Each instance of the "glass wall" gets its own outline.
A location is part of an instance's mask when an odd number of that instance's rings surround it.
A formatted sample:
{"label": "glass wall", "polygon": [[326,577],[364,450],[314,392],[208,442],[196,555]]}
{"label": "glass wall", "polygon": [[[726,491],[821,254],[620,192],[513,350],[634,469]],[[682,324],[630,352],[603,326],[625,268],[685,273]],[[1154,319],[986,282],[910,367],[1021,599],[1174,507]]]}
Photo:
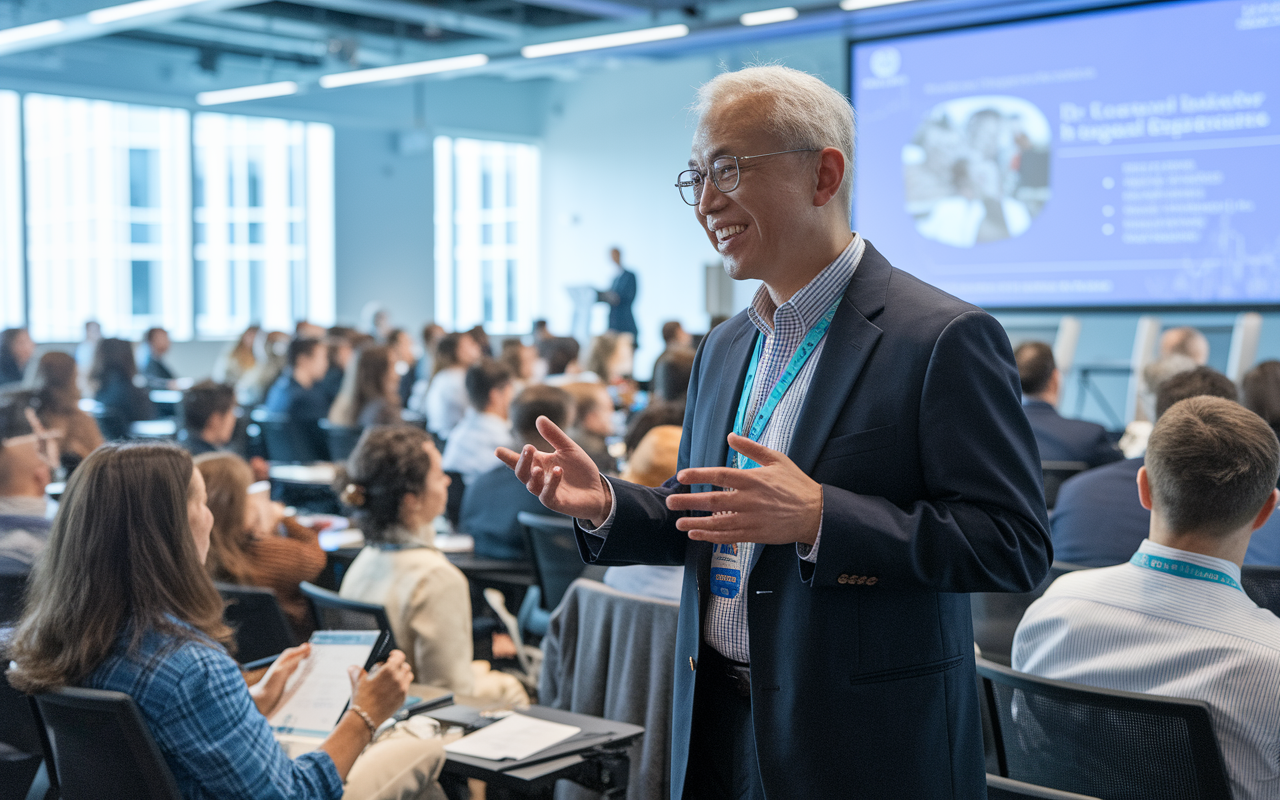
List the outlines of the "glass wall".
{"label": "glass wall", "polygon": [[19,97],[16,92],[0,91],[0,329],[19,326],[25,323],[24,257],[21,218],[21,171]]}
{"label": "glass wall", "polygon": [[534,145],[441,136],[435,139],[435,236],[436,258],[435,280],[436,320],[448,329],[465,329],[482,323],[491,334],[525,333],[530,328],[537,289],[537,249],[539,153]]}

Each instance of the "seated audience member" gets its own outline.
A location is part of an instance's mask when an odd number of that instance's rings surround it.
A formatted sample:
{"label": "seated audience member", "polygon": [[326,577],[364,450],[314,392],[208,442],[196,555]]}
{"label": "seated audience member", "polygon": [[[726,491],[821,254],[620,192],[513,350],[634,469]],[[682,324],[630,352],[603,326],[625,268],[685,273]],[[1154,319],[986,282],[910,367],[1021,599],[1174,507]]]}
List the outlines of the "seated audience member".
{"label": "seated audience member", "polygon": [[142,372],[149,387],[157,389],[165,389],[173,387],[176,376],[168,365],[164,362],[164,358],[171,349],[171,340],[166,330],[159,327],[152,327],[145,333],[145,356],[142,366]]}
{"label": "seated audience member", "polygon": [[1015,354],[1023,396],[1022,405],[1036,439],[1041,461],[1069,461],[1084,462],[1091,468],[1123,459],[1123,455],[1108,437],[1105,429],[1100,425],[1083,420],[1063,418],[1056,410],[1060,397],[1062,376],[1056,365],[1051,347],[1043,342],[1025,342],[1016,349]]}
{"label": "seated audience member", "polygon": [[114,337],[103,340],[98,346],[91,378],[98,386],[95,398],[103,407],[117,429],[113,431],[103,431],[111,434],[112,438],[119,438],[125,435],[131,422],[154,419],[156,414],[147,389],[135,383],[137,372],[133,349],[129,342]]}
{"label": "seated audience member", "polygon": [[98,343],[103,339],[100,323],[95,320],[89,320],[84,323],[84,339],[78,343],[74,352],[74,357],[78,368],[81,394],[83,396],[92,394],[92,387],[89,381],[89,376],[91,372]]}
{"label": "seated audience member", "polygon": [[96,420],[79,408],[80,395],[78,369],[75,359],[69,354],[58,351],[51,351],[44,354],[37,365],[34,389],[38,403],[37,414],[45,429],[62,432],[59,442],[61,454],[77,463],[104,442]]}
{"label": "seated audience member", "polygon": [[254,343],[261,329],[256,325],[250,325],[218,358],[215,362],[212,373],[212,380],[234,387],[241,377],[253,367],[256,361],[254,354]]}
{"label": "seated audience member", "polygon": [[290,340],[288,334],[278,331],[260,332],[255,343],[255,363],[236,383],[237,404],[246,407],[258,406],[264,402],[267,392],[287,366],[287,351]]}
{"label": "seated audience member", "polygon": [[[1209,346],[1207,338],[1197,329],[1187,326],[1166,329],[1159,339],[1159,351],[1157,359],[1144,367],[1140,392],[1140,421],[1149,423],[1154,415],[1155,397],[1160,385],[1171,376],[1208,364]],[[1146,427],[1146,434],[1149,435],[1150,428]]]}
{"label": "seated audience member", "polygon": [[443,336],[437,344],[435,362],[435,372],[428,383],[418,382],[411,403],[411,409],[426,416],[428,429],[440,440],[447,440],[453,429],[462,419],[468,406],[468,402],[465,381],[466,370],[482,358],[481,348],[470,333],[454,333]]}
{"label": "seated audience member", "polygon": [[387,335],[392,328],[390,312],[377,301],[369,301],[362,309],[360,317],[359,332],[373,337],[377,343],[385,343]]}
{"label": "seated audience member", "polygon": [[655,427],[665,425],[683,426],[685,411],[685,405],[682,399],[680,402],[655,402],[630,419],[624,438],[624,444],[628,459],[632,456],[645,436]]}
{"label": "seated audience member", "polygon": [[335,326],[327,330],[325,338],[329,365],[325,376],[320,383],[321,389],[332,404],[340,394],[348,366],[355,352],[355,342],[356,332],[352,329],[341,326]]}
{"label": "seated audience member", "polygon": [[304,338],[309,339],[324,340],[327,332],[326,329],[319,325],[305,320],[300,320],[295,323],[294,338]]}
{"label": "seated audience member", "polygon": [[509,417],[511,404],[514,393],[511,373],[502,363],[485,359],[466,370],[465,385],[470,406],[451,434],[443,450],[442,465],[446,472],[462,474],[464,486],[481,474],[500,464],[493,452],[499,447],[510,447],[513,442]]}
{"label": "seated audience member", "polygon": [[586,365],[587,371],[594,374],[600,381],[612,385],[628,377],[633,372],[634,352],[634,340],[629,333],[608,331],[595,338]]}
{"label": "seated audience member", "polygon": [[393,367],[397,375],[397,384],[396,393],[399,398],[402,407],[410,398],[416,378],[417,359],[414,351],[412,337],[405,329],[398,328],[393,330],[388,334],[387,345]]}
{"label": "seated audience member", "polygon": [[293,516],[286,516],[280,504],[270,502],[267,490],[249,493],[254,484],[254,475],[248,464],[237,455],[229,453],[211,453],[195,458],[195,464],[205,481],[209,508],[213,516],[213,525],[205,567],[215,581],[240,585],[264,587],[274,591],[298,639],[305,641],[315,626],[309,606],[298,585],[304,581],[314,581],[325,568],[327,558],[319,543],[317,530],[303,526]]}
{"label": "seated audience member", "polygon": [[682,349],[666,350],[655,362],[651,383],[652,402],[661,402],[678,403],[683,407],[687,394],[695,357],[694,351]]}
{"label": "seated audience member", "polygon": [[296,338],[290,344],[286,354],[288,366],[269,391],[264,405],[267,410],[288,415],[288,424],[292,430],[294,445],[300,451],[292,455],[297,461],[319,461],[328,459],[328,443],[324,432],[319,426],[320,419],[327,417],[329,409],[328,399],[318,385],[328,370],[327,351],[320,339]]}
{"label": "seated audience member", "polygon": [[25,328],[9,328],[0,333],[0,386],[21,384],[24,379],[27,366],[36,351],[36,345]]}
{"label": "seated audience member", "polygon": [[45,431],[34,413],[30,413],[33,396],[27,392],[14,392],[0,396],[0,575],[27,574],[47,542],[50,527],[49,506],[45,491],[57,462],[56,435]]}
{"label": "seated audience member", "polygon": [[547,385],[562,386],[579,380],[583,370],[578,362],[581,347],[575,338],[569,337],[551,337],[539,340],[537,344],[538,353],[546,364],[547,373],[544,381]]}
{"label": "seated audience member", "polygon": [[472,620],[469,584],[463,573],[435,548],[433,522],[444,510],[449,482],[441,467],[441,457],[426,431],[411,426],[374,427],[364,432],[336,482],[345,503],[354,509],[353,521],[365,535],[366,545],[343,576],[340,593],[345,598],[385,606],[397,642],[406,652],[417,682],[446,688],[458,694],[496,701],[527,703],[527,697],[513,676],[489,671],[487,662],[473,662]]}
{"label": "seated audience member", "polygon": [[476,343],[480,351],[480,357],[486,359],[494,358],[494,351],[492,345],[492,341],[482,325],[477,325],[467,331]]}
{"label": "seated audience member", "polygon": [[178,433],[178,441],[193,457],[222,450],[231,440],[236,429],[235,398],[234,390],[226,385],[207,380],[196,384],[184,393],[183,402],[184,429]]}
{"label": "seated audience member", "polygon": [[[677,425],[661,425],[653,428],[645,435],[630,458],[620,479],[645,486],[657,487],[676,474],[682,427]],[[602,582],[620,591],[680,603],[684,567],[641,565],[607,568]]]}
{"label": "seated audience member", "polygon": [[[510,469],[499,463],[497,467],[483,473],[467,484],[463,497],[458,529],[474,538],[476,556],[505,560],[525,560],[529,558],[522,529],[517,520],[517,514],[522,511],[551,516],[535,495],[531,495]],[[573,400],[566,390],[556,387],[538,385],[527,388],[516,397],[511,405],[511,415],[516,441],[520,448],[530,445],[543,452],[554,450],[537,431],[536,421],[539,416],[546,416],[563,430],[572,424]]]}
{"label": "seated audience member", "polygon": [[232,635],[222,621],[223,603],[203,566],[213,520],[205,502],[205,486],[189,455],[174,446],[122,442],[103,446],[89,456],[71,478],[51,530],[47,552],[32,574],[31,598],[7,653],[13,660],[6,677],[18,690],[38,695],[67,685],[117,691],[132,695],[184,798],[249,799],[267,797],[317,798],[365,798],[442,797],[436,778],[445,760],[439,740],[421,740],[400,728],[369,747],[375,729],[402,705],[413,674],[399,650],[368,674],[353,664],[351,705],[320,748],[291,760],[274,739],[266,718],[282,698],[285,683],[310,651],[307,645],[287,650],[251,689],[224,647]]}
{"label": "seated audience member", "polygon": [[414,370],[415,378],[415,388],[417,381],[429,380],[434,371],[435,355],[438,342],[445,334],[444,327],[432,322],[424,325],[421,331],[421,339],[423,347],[423,356],[418,362]]}
{"label": "seated audience member", "polygon": [[609,453],[607,439],[615,435],[614,418],[614,402],[606,387],[598,383],[574,383],[564,387],[575,400],[575,424],[568,432],[573,439],[592,459],[603,475],[617,475],[617,460]]}
{"label": "seated audience member", "polygon": [[[1051,519],[1051,534],[1055,560],[1090,567],[1100,567],[1123,563],[1129,559],[1146,536],[1150,523],[1150,514],[1138,501],[1136,482],[1144,458],[1137,457],[1099,467],[1075,476],[1062,483]],[[1227,377],[1207,367],[1200,367],[1173,377],[1162,383],[1157,399],[1156,411],[1159,415],[1180,400],[1201,395],[1208,395],[1233,400],[1237,398],[1237,388]]]}
{"label": "seated audience member", "polygon": [[691,334],[685,330],[679,321],[672,320],[664,323],[661,329],[665,350],[680,349],[692,349],[693,338]]}
{"label": "seated audience member", "polygon": [[524,344],[519,338],[509,338],[503,341],[500,354],[498,360],[508,368],[512,375],[516,394],[528,386],[538,381],[538,373],[539,359],[536,347]]}
{"label": "seated audience member", "polygon": [[[1260,363],[1243,376],[1242,383],[1242,402],[1245,407],[1257,414],[1280,436],[1280,361],[1270,360]],[[1245,556],[1245,565],[1280,566],[1280,515],[1273,515],[1267,524],[1254,533]]]}
{"label": "seated audience member", "polygon": [[1240,586],[1241,565],[1250,537],[1275,510],[1280,472],[1280,445],[1273,431],[1256,415],[1232,401],[1210,397],[1196,397],[1176,403],[1157,419],[1137,482],[1142,505],[1151,511],[1149,536],[1128,563],[1104,569],[1078,571],[1059,578],[1026,612],[1015,634],[1012,657],[1014,669],[1047,678],[1103,688],[1199,700],[1207,703],[1236,800],[1260,800],[1280,795],[1280,618],[1256,606]]}
{"label": "seated audience member", "polygon": [[364,427],[397,423],[401,421],[401,408],[398,393],[399,378],[387,346],[371,345],[363,348],[352,356],[344,377],[342,388],[329,411],[328,418],[331,423],[346,427]]}

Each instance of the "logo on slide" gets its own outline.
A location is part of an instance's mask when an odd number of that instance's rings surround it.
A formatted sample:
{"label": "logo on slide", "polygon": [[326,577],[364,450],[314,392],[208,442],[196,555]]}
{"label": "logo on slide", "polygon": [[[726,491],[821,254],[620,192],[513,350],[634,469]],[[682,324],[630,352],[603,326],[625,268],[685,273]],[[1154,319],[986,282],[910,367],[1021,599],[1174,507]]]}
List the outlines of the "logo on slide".
{"label": "logo on slide", "polygon": [[925,238],[962,249],[1020,236],[1027,231],[1050,197],[1050,124],[1041,110],[1025,99],[1010,96],[986,95],[953,99],[935,106],[921,123],[911,141],[903,147],[902,155],[907,213],[913,216],[917,232]]}
{"label": "logo on slide", "polygon": [[870,68],[874,76],[882,79],[891,77],[897,74],[901,65],[901,54],[896,48],[889,46],[879,48],[872,52],[869,63]]}

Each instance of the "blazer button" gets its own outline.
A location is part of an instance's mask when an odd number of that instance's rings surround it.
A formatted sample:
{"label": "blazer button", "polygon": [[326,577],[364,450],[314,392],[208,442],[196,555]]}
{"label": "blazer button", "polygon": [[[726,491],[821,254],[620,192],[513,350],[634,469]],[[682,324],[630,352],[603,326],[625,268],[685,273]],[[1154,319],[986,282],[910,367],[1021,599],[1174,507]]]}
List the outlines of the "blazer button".
{"label": "blazer button", "polygon": [[689,657],[689,664],[691,671],[696,671],[696,662],[693,657]]}
{"label": "blazer button", "polygon": [[838,578],[838,584],[848,584],[848,574],[841,574]]}

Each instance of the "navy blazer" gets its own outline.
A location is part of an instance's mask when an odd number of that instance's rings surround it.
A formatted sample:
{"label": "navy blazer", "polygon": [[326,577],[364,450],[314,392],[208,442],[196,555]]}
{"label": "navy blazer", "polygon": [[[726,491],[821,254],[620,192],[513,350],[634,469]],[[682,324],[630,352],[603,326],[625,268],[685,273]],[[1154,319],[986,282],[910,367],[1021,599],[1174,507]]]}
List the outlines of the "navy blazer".
{"label": "navy blazer", "polygon": [[[745,584],[750,632],[752,710],[763,783],[768,797],[985,798],[983,746],[975,678],[969,592],[1029,591],[1043,579],[1052,560],[1038,455],[1020,400],[1018,377],[1007,334],[991,316],[893,267],[869,243],[830,328],[787,455],[824,488],[821,537],[816,565],[801,560],[794,545],[756,547]],[[708,597],[710,544],[690,541],[664,503],[668,493],[691,490],[673,481],[652,490],[610,478],[617,504],[613,528],[605,539],[578,531],[579,548],[590,563],[684,565],[685,571],[676,651],[671,782],[674,796],[685,783],[688,755],[701,622]],[[711,332],[698,350],[688,396],[678,467],[725,465],[732,420],[757,331],[744,312]]]}
{"label": "navy blazer", "polygon": [[618,302],[610,304],[608,319],[608,329],[620,332],[627,332],[638,338],[638,329],[633,315],[632,306],[637,293],[638,283],[637,276],[633,271],[623,268],[610,287],[610,291],[618,296]]}
{"label": "navy blazer", "polygon": [[1108,436],[1103,426],[1087,421],[1062,417],[1052,405],[1045,401],[1028,398],[1022,403],[1037,443],[1042,461],[1074,461],[1085,462],[1092,468],[1123,459],[1123,454]]}

